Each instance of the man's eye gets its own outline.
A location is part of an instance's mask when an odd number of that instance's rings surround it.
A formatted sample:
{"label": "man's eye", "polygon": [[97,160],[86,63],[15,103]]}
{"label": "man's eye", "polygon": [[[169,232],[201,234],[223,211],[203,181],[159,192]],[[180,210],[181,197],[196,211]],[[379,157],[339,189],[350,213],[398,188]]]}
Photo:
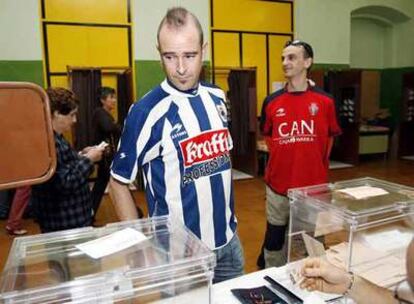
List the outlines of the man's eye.
{"label": "man's eye", "polygon": [[188,54],[190,55],[186,55],[185,58],[189,59],[194,58],[197,56],[193,54]]}

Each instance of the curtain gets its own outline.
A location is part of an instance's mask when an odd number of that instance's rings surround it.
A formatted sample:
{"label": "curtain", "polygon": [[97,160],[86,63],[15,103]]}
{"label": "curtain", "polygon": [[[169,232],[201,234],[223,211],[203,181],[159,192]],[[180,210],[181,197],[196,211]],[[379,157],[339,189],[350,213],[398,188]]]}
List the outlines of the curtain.
{"label": "curtain", "polygon": [[234,150],[234,154],[246,154],[248,151],[250,111],[249,101],[250,91],[249,93],[250,79],[249,71],[235,70],[231,70],[228,77],[229,92],[228,95],[231,105],[231,124],[230,129],[233,140]]}
{"label": "curtain", "polygon": [[118,118],[118,124],[123,125],[125,119],[128,113],[129,108],[133,101],[133,93],[132,74],[131,70],[127,68],[124,72],[117,75],[117,88]]}
{"label": "curtain", "polygon": [[75,126],[74,146],[78,151],[85,147],[93,144],[93,133],[92,118],[93,112],[99,101],[98,91],[101,86],[101,69],[90,69],[86,70],[82,69],[76,70],[75,68],[72,72],[72,90],[76,95],[79,101],[78,120]]}

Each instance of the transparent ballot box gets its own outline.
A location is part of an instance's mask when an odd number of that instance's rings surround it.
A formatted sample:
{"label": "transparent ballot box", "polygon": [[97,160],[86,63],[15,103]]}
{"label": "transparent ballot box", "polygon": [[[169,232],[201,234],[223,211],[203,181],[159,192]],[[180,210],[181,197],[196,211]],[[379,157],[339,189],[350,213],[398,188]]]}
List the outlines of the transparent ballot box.
{"label": "transparent ballot box", "polygon": [[385,287],[392,287],[406,278],[405,260],[406,250],[413,236],[414,194],[414,188],[388,182],[372,178],[361,178],[357,179],[289,190],[290,206],[290,218],[288,256],[288,261],[293,262],[308,257],[322,256],[335,265],[357,274],[376,284]]}
{"label": "transparent ballot box", "polygon": [[215,264],[215,255],[195,236],[186,228],[180,224],[172,223],[168,217],[156,218],[116,223],[99,228],[83,228],[32,236],[16,238],[13,244],[0,281],[0,303],[161,303],[194,303],[194,298],[199,303],[210,303],[213,272]]}

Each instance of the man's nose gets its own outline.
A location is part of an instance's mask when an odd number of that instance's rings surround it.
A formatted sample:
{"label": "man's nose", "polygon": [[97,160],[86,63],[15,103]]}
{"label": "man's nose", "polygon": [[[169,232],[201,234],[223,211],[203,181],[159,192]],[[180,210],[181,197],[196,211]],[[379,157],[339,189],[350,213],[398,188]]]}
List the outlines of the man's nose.
{"label": "man's nose", "polygon": [[178,58],[177,65],[177,73],[181,75],[184,75],[186,71],[186,65],[183,59],[184,58]]}

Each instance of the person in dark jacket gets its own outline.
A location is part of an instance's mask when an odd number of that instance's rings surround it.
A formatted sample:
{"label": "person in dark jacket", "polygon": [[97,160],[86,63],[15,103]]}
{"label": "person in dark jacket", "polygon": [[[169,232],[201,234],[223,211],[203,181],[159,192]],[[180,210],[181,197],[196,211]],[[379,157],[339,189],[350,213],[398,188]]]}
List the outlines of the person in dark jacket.
{"label": "person in dark jacket", "polygon": [[[115,153],[122,129],[120,124],[116,123],[111,113],[114,111],[117,101],[115,88],[107,87],[102,87],[99,91],[99,103],[93,114],[93,124],[94,144],[98,145],[105,141],[108,145],[102,158],[102,159],[98,164],[97,176],[92,191],[92,203],[95,219],[110,176],[110,167]],[[137,205],[137,210],[140,219],[143,215],[142,211]]]}
{"label": "person in dark jacket", "polygon": [[88,182],[88,178],[93,170],[93,164],[102,158],[103,148],[95,146],[85,148],[79,153],[73,149],[63,136],[64,133],[70,131],[72,127],[77,120],[76,116],[78,111],[77,100],[73,92],[63,88],[49,88],[47,92],[50,102],[50,106],[52,117],[52,124],[56,149],[57,163],[56,170],[53,176],[46,182],[32,187],[32,199],[38,222],[42,233],[90,226],[92,223],[92,204]]}
{"label": "person in dark jacket", "polygon": [[94,144],[98,145],[102,142],[106,142],[108,145],[102,159],[98,164],[97,176],[92,191],[92,202],[94,214],[94,218],[96,215],[106,188],[110,175],[110,167],[113,157],[120,135],[121,129],[120,125],[116,123],[111,113],[114,109],[117,101],[115,88],[107,87],[101,87],[99,93],[99,103],[93,114],[93,124]]}

